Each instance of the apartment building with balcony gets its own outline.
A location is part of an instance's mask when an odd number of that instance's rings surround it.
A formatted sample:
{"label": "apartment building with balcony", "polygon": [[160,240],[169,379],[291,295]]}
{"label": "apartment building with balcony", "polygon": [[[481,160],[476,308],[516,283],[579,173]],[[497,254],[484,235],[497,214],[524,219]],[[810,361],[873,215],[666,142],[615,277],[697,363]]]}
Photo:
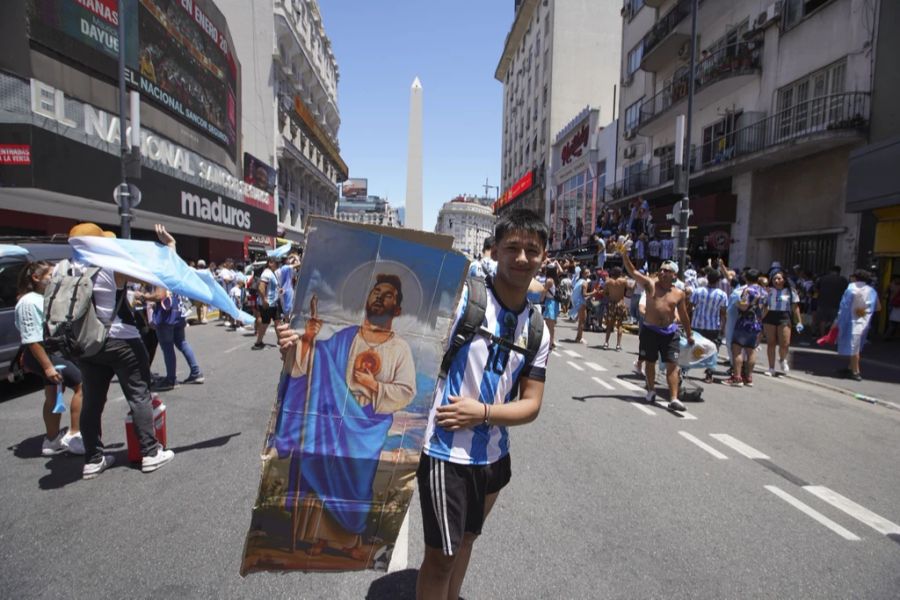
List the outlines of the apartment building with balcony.
{"label": "apartment building with balcony", "polygon": [[348,169],[341,157],[338,136],[341,121],[338,105],[339,69],[325,31],[317,0],[274,0],[275,45],[273,55],[273,72],[276,102],[276,153],[278,165],[278,217],[286,238],[303,241],[306,218],[311,215],[335,216],[339,197],[338,184],[348,177]]}
{"label": "apartment building with balcony", "polygon": [[[271,208],[277,215],[277,236],[303,245],[305,220],[310,215],[334,216],[339,196],[338,184],[348,177],[348,169],[340,155],[338,136],[341,121],[338,105],[339,72],[316,0],[221,0],[222,10],[234,25],[235,52],[247,68],[241,81],[241,93],[243,102],[241,147],[244,154],[245,170],[248,164],[266,167],[274,197]],[[245,173],[245,179],[253,181],[253,174]],[[270,247],[276,241],[268,240]]]}
{"label": "apartment building with balcony", "polygon": [[[774,260],[818,271],[836,263],[847,269],[856,264],[860,226],[859,216],[845,212],[845,193],[849,153],[865,141],[869,122],[878,0],[700,0],[697,19],[695,90],[691,146],[685,150],[691,171],[691,256],[697,261],[723,254],[733,266],[767,266]],[[691,0],[626,0],[622,10],[623,46],[619,152],[616,180],[605,189],[604,200],[614,205],[642,198],[650,203],[656,223],[664,223],[673,203],[675,120],[686,111],[689,82]]]}
{"label": "apartment building with balcony", "polygon": [[520,207],[531,208],[549,220],[553,187],[549,180],[553,134],[559,131],[587,105],[598,107],[600,123],[610,122],[614,117],[614,89],[619,77],[618,61],[621,43],[618,8],[615,3],[579,0],[516,0],[515,15],[494,75],[503,85],[503,119],[501,165],[501,192],[495,206],[497,212]]}
{"label": "apartment building with balcony", "polygon": [[439,212],[434,233],[450,235],[454,238],[453,248],[472,258],[480,256],[483,246],[484,240],[492,235],[496,219],[491,208],[479,199],[472,197],[460,196],[444,204]]}

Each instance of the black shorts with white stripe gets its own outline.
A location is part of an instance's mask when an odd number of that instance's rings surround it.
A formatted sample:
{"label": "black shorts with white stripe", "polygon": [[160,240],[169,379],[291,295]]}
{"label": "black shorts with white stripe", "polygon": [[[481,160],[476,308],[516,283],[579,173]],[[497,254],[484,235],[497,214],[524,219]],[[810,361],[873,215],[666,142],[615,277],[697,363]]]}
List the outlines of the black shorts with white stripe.
{"label": "black shorts with white stripe", "polygon": [[488,465],[462,465],[430,457],[422,453],[417,471],[417,477],[423,524],[425,542],[428,546],[441,549],[445,556],[455,555],[465,533],[480,534],[484,520],[484,513],[486,496],[500,491],[511,479],[511,461],[509,453],[498,461]]}

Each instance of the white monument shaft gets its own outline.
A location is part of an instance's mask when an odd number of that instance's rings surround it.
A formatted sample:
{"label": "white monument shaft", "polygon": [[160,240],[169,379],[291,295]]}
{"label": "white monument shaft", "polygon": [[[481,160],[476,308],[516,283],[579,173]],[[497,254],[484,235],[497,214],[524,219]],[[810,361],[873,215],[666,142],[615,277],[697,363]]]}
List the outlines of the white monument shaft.
{"label": "white monument shaft", "polygon": [[412,229],[423,230],[423,178],[422,155],[422,86],[417,76],[410,89],[410,107],[406,197],[405,203],[406,211],[404,227]]}

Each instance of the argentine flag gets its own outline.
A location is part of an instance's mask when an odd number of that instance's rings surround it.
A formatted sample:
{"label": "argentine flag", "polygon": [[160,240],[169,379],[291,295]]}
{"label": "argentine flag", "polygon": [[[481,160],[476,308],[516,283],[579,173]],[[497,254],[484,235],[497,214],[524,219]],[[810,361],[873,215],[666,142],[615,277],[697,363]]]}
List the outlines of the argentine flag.
{"label": "argentine flag", "polygon": [[196,270],[188,266],[171,248],[155,242],[85,236],[68,239],[77,260],[114,271],[143,282],[166,289],[177,294],[218,308],[234,318],[248,324],[254,323],[254,317],[238,309],[220,284],[214,280],[208,270]]}

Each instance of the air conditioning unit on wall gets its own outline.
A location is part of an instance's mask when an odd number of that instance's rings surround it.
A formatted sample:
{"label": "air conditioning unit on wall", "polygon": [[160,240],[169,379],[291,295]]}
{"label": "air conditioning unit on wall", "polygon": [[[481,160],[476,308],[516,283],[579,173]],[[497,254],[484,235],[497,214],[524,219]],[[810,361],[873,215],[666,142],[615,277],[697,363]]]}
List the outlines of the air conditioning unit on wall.
{"label": "air conditioning unit on wall", "polygon": [[764,12],[761,12],[756,19],[754,23],[755,28],[763,28],[774,23],[781,18],[782,6],[782,2],[779,0],[769,5]]}
{"label": "air conditioning unit on wall", "polygon": [[634,158],[636,156],[637,150],[636,146],[628,146],[623,151],[623,158],[628,159]]}
{"label": "air conditioning unit on wall", "polygon": [[626,140],[630,140],[635,138],[637,134],[637,132],[636,128],[631,128],[629,129],[625,129],[623,134],[623,138]]}
{"label": "air conditioning unit on wall", "polygon": [[621,83],[623,88],[624,87],[629,87],[633,82],[633,74],[629,74],[624,77],[623,78]]}

